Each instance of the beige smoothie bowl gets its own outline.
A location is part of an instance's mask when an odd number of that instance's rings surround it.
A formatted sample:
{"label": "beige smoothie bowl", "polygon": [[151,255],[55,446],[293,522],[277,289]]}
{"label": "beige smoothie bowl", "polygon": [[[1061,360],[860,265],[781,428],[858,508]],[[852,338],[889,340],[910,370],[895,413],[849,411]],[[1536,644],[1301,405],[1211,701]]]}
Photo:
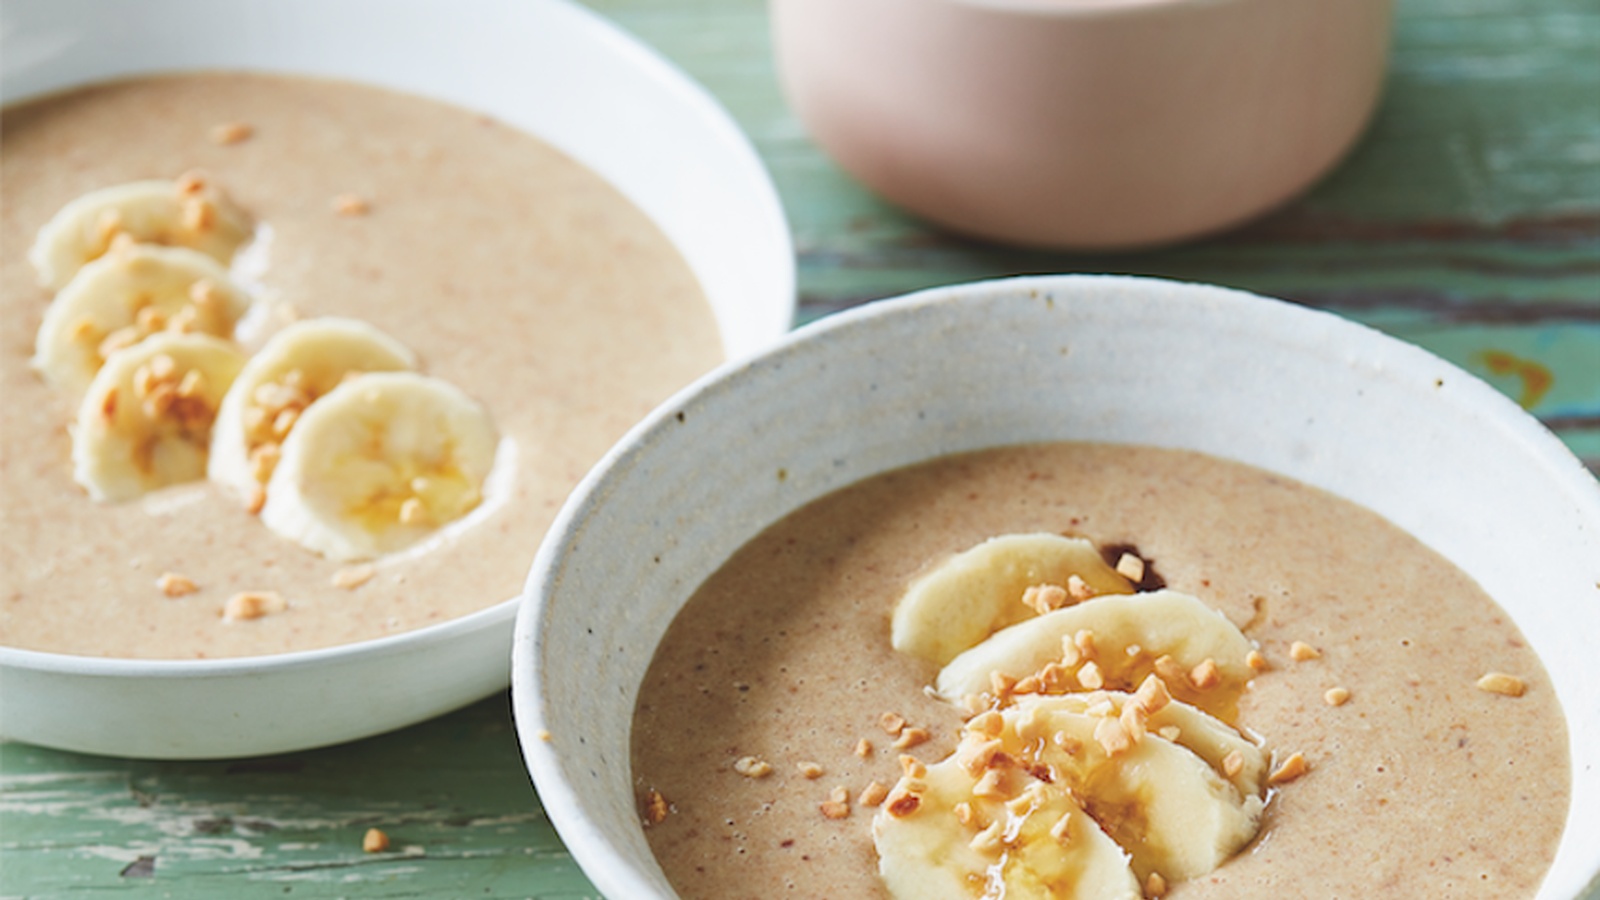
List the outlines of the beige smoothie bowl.
{"label": "beige smoothie bowl", "polygon": [[[417,95],[485,114],[539,138],[599,175],[654,223],[681,255],[708,300],[726,357],[746,356],[789,330],[794,304],[792,248],[781,207],[765,170],[739,129],[708,94],[661,58],[579,5],[561,0],[476,3],[470,15],[436,2],[197,2],[162,0],[132,8],[94,2],[9,2],[0,16],[4,37],[3,94],[7,105],[90,83],[155,73],[227,70],[333,79]],[[505,687],[515,599],[484,597],[480,611],[393,635],[309,650],[223,659],[106,658],[0,647],[0,734],[9,739],[86,752],[153,758],[211,758],[283,752],[363,737],[437,715]]]}
{"label": "beige smoothie bowl", "polygon": [[[1600,626],[1600,487],[1574,456],[1538,423],[1486,384],[1421,350],[1331,315],[1216,287],[1117,277],[1066,276],[1017,279],[936,289],[850,311],[806,327],[751,361],[723,367],[665,404],[618,445],[573,494],[535,562],[518,617],[513,659],[513,704],[526,761],[548,815],[587,874],[607,897],[678,897],[652,853],[631,758],[635,708],[653,652],[690,595],[748,540],[802,506],[864,478],[936,457],[996,446],[1065,440],[1190,449],[1288,476],[1375,511],[1464,571],[1497,601],[1542,661],[1568,725],[1571,801],[1554,859],[1537,890],[1539,900],[1571,900],[1600,873],[1600,774],[1590,762],[1600,755],[1600,664],[1591,646]],[[851,858],[871,867],[870,849]]]}
{"label": "beige smoothie bowl", "polygon": [[1081,249],[1115,249],[1166,243],[1226,228],[1263,213],[1310,186],[1347,152],[1367,123],[1381,91],[1389,38],[1391,0],[968,0],[773,0],[775,55],[786,94],[814,140],[851,174],[892,202],[955,231],[1002,242]]}

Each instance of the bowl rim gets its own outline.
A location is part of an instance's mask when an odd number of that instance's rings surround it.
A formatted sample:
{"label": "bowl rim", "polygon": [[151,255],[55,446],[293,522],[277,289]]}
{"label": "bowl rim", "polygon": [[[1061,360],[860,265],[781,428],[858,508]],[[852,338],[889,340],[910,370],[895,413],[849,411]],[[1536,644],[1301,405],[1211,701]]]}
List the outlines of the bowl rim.
{"label": "bowl rim", "polygon": [[[630,470],[650,449],[648,439],[686,410],[758,367],[773,365],[840,330],[857,328],[880,318],[901,315],[924,307],[983,301],[995,295],[1031,289],[1041,292],[1079,285],[1130,286],[1177,294],[1202,294],[1226,303],[1248,305],[1275,317],[1317,322],[1360,338],[1395,366],[1446,368],[1456,374],[1455,389],[1469,392],[1464,401],[1485,414],[1486,425],[1505,428],[1526,449],[1530,461],[1542,464],[1582,509],[1600,519],[1600,485],[1572,450],[1536,418],[1487,383],[1424,348],[1334,313],[1239,289],[1210,284],[1142,276],[1083,274],[1055,274],[1006,277],[931,287],[833,313],[798,328],[754,358],[728,362],[684,388],[642,420],[591,469],[560,510],[536,556],[517,613],[512,650],[511,708],[523,760],[547,817],[584,873],[605,897],[661,897],[633,863],[595,826],[565,760],[551,746],[551,734],[544,729],[546,702],[540,669],[546,635],[544,628],[550,593],[559,587],[561,564],[569,549],[580,538],[587,511],[613,494],[606,485],[616,472]],[[1591,883],[1600,885],[1599,868]]]}
{"label": "bowl rim", "polygon": [[[725,360],[745,357],[791,330],[797,304],[793,235],[769,168],[725,105],[678,64],[610,19],[574,0],[522,0],[523,14],[557,16],[561,28],[627,70],[648,78],[681,105],[684,118],[706,134],[706,144],[716,144],[749,165],[741,180],[750,180],[763,216],[761,224],[780,251],[779,267],[762,275],[765,304],[773,308],[735,327],[743,330],[731,336],[721,311],[713,304]],[[198,659],[174,658],[107,657],[0,645],[0,679],[27,676],[128,680],[158,686],[247,676],[254,678],[303,673],[336,664],[383,660],[502,631],[509,639],[521,592],[474,611],[402,632],[296,651]],[[323,78],[373,86],[459,107],[470,105],[403,85],[390,76],[327,73],[288,52],[273,52],[284,61],[266,65],[248,62],[231,67],[153,59],[114,65],[108,74],[95,66],[86,74],[36,78],[45,85],[15,89],[13,80],[0,97],[6,107],[81,87],[121,78],[228,70]],[[596,166],[554,139],[518,124],[510,126],[549,142],[593,171]],[[51,745],[31,737],[13,737],[9,716],[0,715],[0,737]],[[205,0],[167,0],[163,8],[168,15]],[[639,209],[641,202],[604,173],[599,174]],[[4,39],[9,51],[16,37],[12,21],[5,22]],[[78,26],[81,31],[103,31],[112,25]],[[709,300],[710,289],[699,271],[694,272]],[[75,750],[119,754],[111,740],[104,750]],[[425,0],[412,0],[411,8],[428,9]],[[675,239],[673,244],[688,262],[688,251]],[[155,758],[218,758],[217,754]],[[54,0],[40,0],[33,8],[48,8]],[[264,0],[250,0],[242,6],[260,7]],[[379,730],[407,725],[414,717]],[[6,69],[33,64],[8,62]]]}

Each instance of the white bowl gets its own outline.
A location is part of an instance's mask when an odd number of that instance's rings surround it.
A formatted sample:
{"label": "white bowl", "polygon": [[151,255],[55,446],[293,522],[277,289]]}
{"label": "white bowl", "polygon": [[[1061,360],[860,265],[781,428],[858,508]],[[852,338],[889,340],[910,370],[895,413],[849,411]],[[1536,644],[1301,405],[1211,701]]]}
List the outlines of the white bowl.
{"label": "white bowl", "polygon": [[[1583,764],[1600,758],[1600,597],[1600,485],[1553,435],[1491,387],[1424,351],[1332,315],[1215,287],[1130,278],[1067,276],[1009,280],[933,290],[835,315],[798,331],[759,358],[721,368],[670,400],[632,431],[572,494],[537,556],[518,619],[513,659],[513,707],[528,766],[548,816],[586,873],[606,896],[631,900],[674,897],[641,831],[631,780],[629,738],[634,707],[653,649],[691,593],[741,545],[779,518],[816,498],[876,473],[942,455],[995,445],[1074,439],[1188,448],[1273,470],[1362,504],[1415,535],[1470,574],[1502,604],[1548,668],[1570,731],[1573,797],[1562,843],[1538,898],[1571,900],[1600,869],[1600,768]],[[714,478],[707,468],[708,448],[716,448]]]}
{"label": "white bowl", "polygon": [[[137,5],[77,0],[16,0],[0,10],[0,99],[7,103],[79,84],[160,70],[242,69],[316,75],[380,85],[480,110],[541,137],[606,177],[658,224],[684,255],[707,293],[730,357],[747,355],[789,330],[794,310],[794,253],[783,212],[770,179],[744,135],[713,99],[674,67],[600,18],[567,0],[480,0],[468,8],[425,0],[145,0]],[[206,758],[282,752],[352,739],[426,719],[505,687],[515,600],[508,598],[476,614],[394,637],[320,650],[245,659],[178,661],[95,659],[0,647],[0,688],[5,696],[0,731],[7,738],[74,750],[135,757]]]}

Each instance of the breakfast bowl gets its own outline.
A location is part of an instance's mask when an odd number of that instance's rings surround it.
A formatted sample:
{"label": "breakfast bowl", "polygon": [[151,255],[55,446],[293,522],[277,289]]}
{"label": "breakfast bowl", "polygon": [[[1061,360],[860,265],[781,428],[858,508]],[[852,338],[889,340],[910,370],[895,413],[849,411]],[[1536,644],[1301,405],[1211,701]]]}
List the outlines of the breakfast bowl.
{"label": "breakfast bowl", "polygon": [[1296,0],[772,0],[774,51],[786,97],[811,136],[843,169],[889,201],[956,232],[1007,243],[1081,249],[1120,249],[1169,243],[1234,226],[1277,206],[1315,182],[1343,157],[1363,130],[1382,92],[1390,30],[1391,0],[1331,4]]}
{"label": "breakfast bowl", "polygon": [[[513,533],[494,523],[519,505],[546,506],[545,525],[566,493],[555,486],[544,499],[486,485],[480,521],[358,570],[332,609],[387,581],[395,589],[393,610],[342,613],[356,631],[249,644],[248,632],[283,628],[304,605],[292,590],[225,608],[223,598],[253,593],[251,581],[175,569],[158,539],[178,517],[210,514],[209,488],[177,485],[124,504],[97,504],[70,483],[64,393],[47,391],[23,350],[50,298],[25,260],[28,242],[70,192],[26,212],[26,194],[47,181],[79,192],[108,186],[70,180],[138,142],[116,128],[87,127],[55,149],[32,145],[10,115],[61,115],[52,98],[184,89],[199,101],[277,78],[297,92],[272,102],[201,114],[167,100],[123,114],[131,133],[194,132],[184,158],[112,162],[116,180],[178,177],[191,155],[244,204],[265,208],[256,268],[240,276],[272,317],[366,316],[367,324],[410,346],[428,375],[457,378],[469,395],[504,381],[517,396],[489,408],[502,425],[538,409],[537,435],[495,455],[502,488],[542,465],[569,489],[611,442],[661,397],[726,358],[746,356],[789,330],[795,305],[792,245],[777,194],[752,147],[723,109],[685,74],[598,16],[567,0],[476,3],[469,14],[435,3],[156,0],[136,7],[78,0],[7,3],[0,19],[5,50],[0,85],[7,111],[8,290],[32,292],[9,323],[8,397],[33,396],[48,416],[29,420],[8,404],[7,440],[36,430],[52,448],[31,477],[8,444],[4,634],[18,634],[25,608],[61,607],[45,641],[4,640],[0,650],[0,732],[4,738],[82,752],[146,758],[218,758],[292,751],[371,735],[434,716],[505,688],[516,593],[543,527]],[[666,347],[675,339],[666,293],[567,276],[579,262],[600,274],[636,266],[651,253],[667,260],[686,296],[701,296],[700,358],[626,402],[602,392],[609,374],[579,377],[577,392],[555,401],[537,383],[551,347],[606,345],[608,338],[574,338],[572,308],[540,306],[546,291],[621,322],[653,322],[645,339]],[[329,561],[276,536],[229,504],[214,530],[199,529],[190,564],[204,571],[232,540],[268,548],[266,565],[314,576],[327,589]],[[504,533],[491,552],[459,550],[458,574],[498,566],[509,580],[481,591],[453,578],[451,611],[400,618],[409,598],[426,594],[412,562],[447,555],[471,534]],[[497,145],[507,165],[540,165],[554,188],[501,177],[452,218],[405,188],[433,180],[468,193],[472,154]],[[440,271],[411,293],[429,309],[405,321],[383,318],[395,296],[421,281],[401,264],[443,248],[446,229],[462,236],[443,256],[474,272]],[[117,549],[116,569],[69,600],[38,585],[66,585],[97,564],[93,541],[150,536],[152,546]],[[92,537],[73,537],[55,553],[23,549],[34,534],[62,530],[66,505],[92,519]],[[441,116],[404,140],[361,131],[398,108]],[[145,652],[187,627],[247,643]],[[293,279],[312,271],[353,279],[334,289],[295,292]],[[580,422],[606,421],[578,456],[560,458]],[[472,281],[467,275],[521,271],[526,283]],[[54,500],[22,497],[32,480],[59,486]],[[348,196],[313,180],[342,167]],[[494,352],[494,336],[549,342]],[[469,229],[515,244],[489,253]],[[163,619],[193,602],[195,619],[182,627]],[[554,206],[525,203],[521,191],[546,191]],[[603,199],[606,206],[559,205],[566,196]],[[479,311],[497,327],[472,327],[462,311]],[[376,178],[388,159],[397,173],[384,189]],[[496,197],[523,204],[507,217]],[[277,172],[270,186],[250,173]],[[22,168],[27,156],[49,177]]]}
{"label": "breakfast bowl", "polygon": [[[974,461],[1052,446],[1101,447],[1084,469],[1018,469],[1005,484],[1024,493],[1006,513],[1032,528],[1118,542],[1245,628],[1263,653],[1239,714],[1281,760],[1305,753],[1268,795],[1265,836],[1191,888],[1200,896],[1241,896],[1297,869],[1316,881],[1455,877],[1423,840],[1464,835],[1475,816],[1453,805],[1484,790],[1483,771],[1439,787],[1428,778],[1476,753],[1500,772],[1556,772],[1548,800],[1536,801],[1546,842],[1531,863],[1475,864],[1456,883],[1496,896],[1572,899],[1600,872],[1600,772],[1586,763],[1600,754],[1600,667],[1589,643],[1600,628],[1600,485],[1549,431],[1485,383],[1420,349],[1330,314],[1218,287],[1124,277],[1047,276],[939,288],[842,312],[799,329],[771,350],[708,375],[645,418],[574,491],[534,562],[518,617],[513,653],[513,708],[525,759],[545,811],[575,858],[606,897],[716,896],[693,871],[726,864],[744,890],[763,892],[769,867],[827,893],[822,866],[842,863],[861,879],[832,895],[888,894],[875,885],[873,837],[891,805],[864,783],[896,784],[901,766],[933,768],[961,725],[930,725],[937,702],[914,688],[929,674],[889,651],[892,605],[927,562],[882,551],[905,534],[966,529],[952,551],[1000,531],[978,500],[994,485]],[[1265,524],[1217,502],[1235,477],[1210,470],[1170,482],[1118,483],[1090,514],[1063,500],[1133,459],[1179,452],[1252,474],[1275,496],[1291,484],[1393,532],[1350,551],[1317,538],[1288,574],[1227,588],[1226,574],[1311,519],[1282,506]],[[1452,589],[1427,581],[1416,604],[1402,599],[1401,582],[1434,557],[1487,594],[1477,613],[1451,613],[1431,627],[1414,622]],[[1342,811],[1380,845],[1371,857],[1324,832],[1309,841],[1319,851],[1294,857],[1295,831]],[[849,620],[804,612],[790,584],[801,590],[865,590],[865,612]],[[1528,650],[1526,696],[1500,696],[1490,672],[1511,649]],[[1555,717],[1495,750],[1498,717],[1526,712],[1540,695]],[[1187,568],[1181,551],[1236,527],[1242,546]],[[1434,723],[1410,718],[1448,698],[1478,711]],[[1515,629],[1468,650],[1468,620]],[[786,640],[820,634],[833,655],[808,656]],[[1122,509],[1151,503],[1149,523],[1125,533]],[[1300,576],[1322,568],[1338,587],[1312,589]],[[914,674],[903,694],[883,699],[898,669]],[[1345,615],[1342,598],[1366,593],[1373,608]],[[1422,749],[1383,744],[1393,732],[1426,742]],[[793,831],[768,832],[766,823],[792,813]],[[1319,893],[1279,881],[1268,895]],[[660,847],[683,848],[669,877]],[[1380,659],[1401,667],[1367,683]],[[647,768],[663,757],[695,771]],[[1249,718],[1276,705],[1283,719]]]}

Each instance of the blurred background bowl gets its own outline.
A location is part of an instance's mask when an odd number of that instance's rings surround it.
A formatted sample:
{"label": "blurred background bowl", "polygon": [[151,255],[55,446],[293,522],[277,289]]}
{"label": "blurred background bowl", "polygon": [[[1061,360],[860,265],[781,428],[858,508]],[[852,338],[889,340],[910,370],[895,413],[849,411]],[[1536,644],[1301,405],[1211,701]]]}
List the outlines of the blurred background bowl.
{"label": "blurred background bowl", "polygon": [[1260,215],[1309,187],[1345,155],[1366,125],[1382,92],[1393,0],[771,0],[775,53],[784,93],[814,140],[846,171],[893,203],[957,232],[1002,242],[1060,248],[1121,249],[1173,242],[1217,231]]}
{"label": "blurred background bowl", "polygon": [[[764,166],[722,107],[676,68],[602,19],[567,0],[482,0],[466,7],[421,0],[148,0],[135,5],[76,0],[16,0],[0,8],[0,96],[7,103],[91,82],[152,72],[234,69],[313,75],[378,85],[481,111],[538,136],[602,175],[656,222],[685,257],[708,296],[730,357],[750,354],[790,329],[795,305],[793,249],[783,211]],[[424,720],[506,687],[515,599],[489,598],[494,603],[478,613],[398,636],[313,651],[239,659],[164,661],[89,658],[0,647],[0,732],[5,738],[83,752],[133,757],[210,758],[276,753],[341,742]]]}
{"label": "blurred background bowl", "polygon": [[548,817],[591,880],[610,898],[674,898],[641,828],[630,768],[630,725],[643,676],[668,625],[699,585],[752,537],[804,504],[871,475],[944,455],[992,446],[1054,440],[1086,440],[1186,448],[1254,465],[1313,485],[1375,510],[1459,566],[1500,603],[1544,662],[1566,715],[1574,764],[1571,805],[1561,845],[1538,898],[1571,900],[1600,869],[1600,770],[1580,762],[1600,758],[1600,658],[1591,645],[1600,628],[1600,485],[1550,432],[1490,386],[1424,351],[1333,315],[1222,288],[1136,278],[1055,275],[940,288],[844,312],[805,327],[751,361],[724,367],[664,404],[622,441],[573,493],[539,552],[518,617],[513,660],[513,710],[527,763]]}

